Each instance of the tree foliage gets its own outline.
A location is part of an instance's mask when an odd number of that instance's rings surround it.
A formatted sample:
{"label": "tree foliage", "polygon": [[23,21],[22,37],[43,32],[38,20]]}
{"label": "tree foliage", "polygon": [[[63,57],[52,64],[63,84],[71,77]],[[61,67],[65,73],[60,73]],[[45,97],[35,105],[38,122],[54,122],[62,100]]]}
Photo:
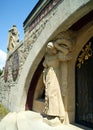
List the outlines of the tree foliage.
{"label": "tree foliage", "polygon": [[0,77],[2,75],[3,71],[4,70],[0,69]]}

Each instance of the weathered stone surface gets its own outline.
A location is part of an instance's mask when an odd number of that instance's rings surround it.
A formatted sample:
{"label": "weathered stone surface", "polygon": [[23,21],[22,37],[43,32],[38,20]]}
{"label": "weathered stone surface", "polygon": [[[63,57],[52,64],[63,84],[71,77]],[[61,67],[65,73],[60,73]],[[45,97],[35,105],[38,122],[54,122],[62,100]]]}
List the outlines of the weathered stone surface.
{"label": "weathered stone surface", "polygon": [[19,41],[19,33],[17,29],[16,25],[12,25],[14,26],[9,30],[8,35],[8,45],[7,49],[8,51],[12,51],[14,49],[16,49],[14,48],[18,45]]}

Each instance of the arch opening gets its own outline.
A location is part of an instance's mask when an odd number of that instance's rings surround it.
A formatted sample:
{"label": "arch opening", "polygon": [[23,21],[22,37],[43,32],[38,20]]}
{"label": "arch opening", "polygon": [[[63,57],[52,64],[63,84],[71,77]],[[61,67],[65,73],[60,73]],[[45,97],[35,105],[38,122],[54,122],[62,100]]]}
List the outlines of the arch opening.
{"label": "arch opening", "polygon": [[76,99],[75,106],[76,108],[75,119],[77,123],[87,126],[91,128],[93,128],[93,93],[92,95],[93,89],[93,78],[92,80],[93,74],[93,68],[92,70],[93,64],[93,36],[84,46],[79,54],[78,58],[77,59],[75,70],[76,70],[75,74],[76,82],[75,80],[76,86]]}
{"label": "arch opening", "polygon": [[44,86],[42,82],[42,78],[43,66],[42,64],[44,59],[42,59],[37,68],[34,74],[29,87],[27,97],[25,108],[27,110],[39,111],[38,110],[37,108],[39,107],[36,108],[35,100],[41,101],[39,100],[44,100]]}

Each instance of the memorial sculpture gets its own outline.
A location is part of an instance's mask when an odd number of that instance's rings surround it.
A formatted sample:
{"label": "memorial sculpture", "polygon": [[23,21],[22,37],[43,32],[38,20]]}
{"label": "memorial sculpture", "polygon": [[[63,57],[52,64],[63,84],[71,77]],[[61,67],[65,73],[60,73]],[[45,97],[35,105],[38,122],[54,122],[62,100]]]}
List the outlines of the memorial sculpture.
{"label": "memorial sculpture", "polygon": [[[65,106],[62,96],[66,95],[63,93],[66,91],[62,92],[61,91],[61,78],[60,80],[61,74],[61,66],[62,62],[67,61],[71,59],[71,55],[70,57],[69,52],[71,51],[72,45],[71,41],[64,39],[56,39],[56,41],[49,42],[47,45],[46,50],[45,59],[43,63],[44,68],[43,75],[43,81],[45,85],[45,106],[44,113],[48,116],[55,117],[53,118],[58,117],[61,123],[63,123],[65,119]],[[64,87],[62,90],[65,89]]]}
{"label": "memorial sculpture", "polygon": [[19,33],[17,29],[16,25],[12,25],[14,26],[9,30],[8,35],[8,47],[7,48],[8,52],[11,51],[18,45],[19,41]]}

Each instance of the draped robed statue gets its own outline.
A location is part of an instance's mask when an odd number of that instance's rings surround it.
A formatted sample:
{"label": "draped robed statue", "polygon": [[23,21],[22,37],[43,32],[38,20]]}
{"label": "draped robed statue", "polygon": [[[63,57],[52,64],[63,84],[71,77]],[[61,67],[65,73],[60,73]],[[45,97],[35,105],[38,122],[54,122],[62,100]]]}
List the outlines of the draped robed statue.
{"label": "draped robed statue", "polygon": [[[59,119],[59,120],[64,121],[65,115],[65,109],[62,97],[61,88],[60,90],[61,85],[60,82],[61,78],[60,80],[61,75],[60,68],[60,63],[63,61],[67,61],[70,57],[69,58],[68,53],[70,50],[71,46],[70,42],[63,41],[63,42],[61,41],[63,40],[59,39],[57,40],[55,41],[57,42],[49,42],[47,45],[46,50],[45,59],[43,63],[44,68],[43,75],[43,81],[45,85],[45,106],[44,113],[49,116],[56,117],[60,118]],[[64,43],[65,42],[65,45]]]}

